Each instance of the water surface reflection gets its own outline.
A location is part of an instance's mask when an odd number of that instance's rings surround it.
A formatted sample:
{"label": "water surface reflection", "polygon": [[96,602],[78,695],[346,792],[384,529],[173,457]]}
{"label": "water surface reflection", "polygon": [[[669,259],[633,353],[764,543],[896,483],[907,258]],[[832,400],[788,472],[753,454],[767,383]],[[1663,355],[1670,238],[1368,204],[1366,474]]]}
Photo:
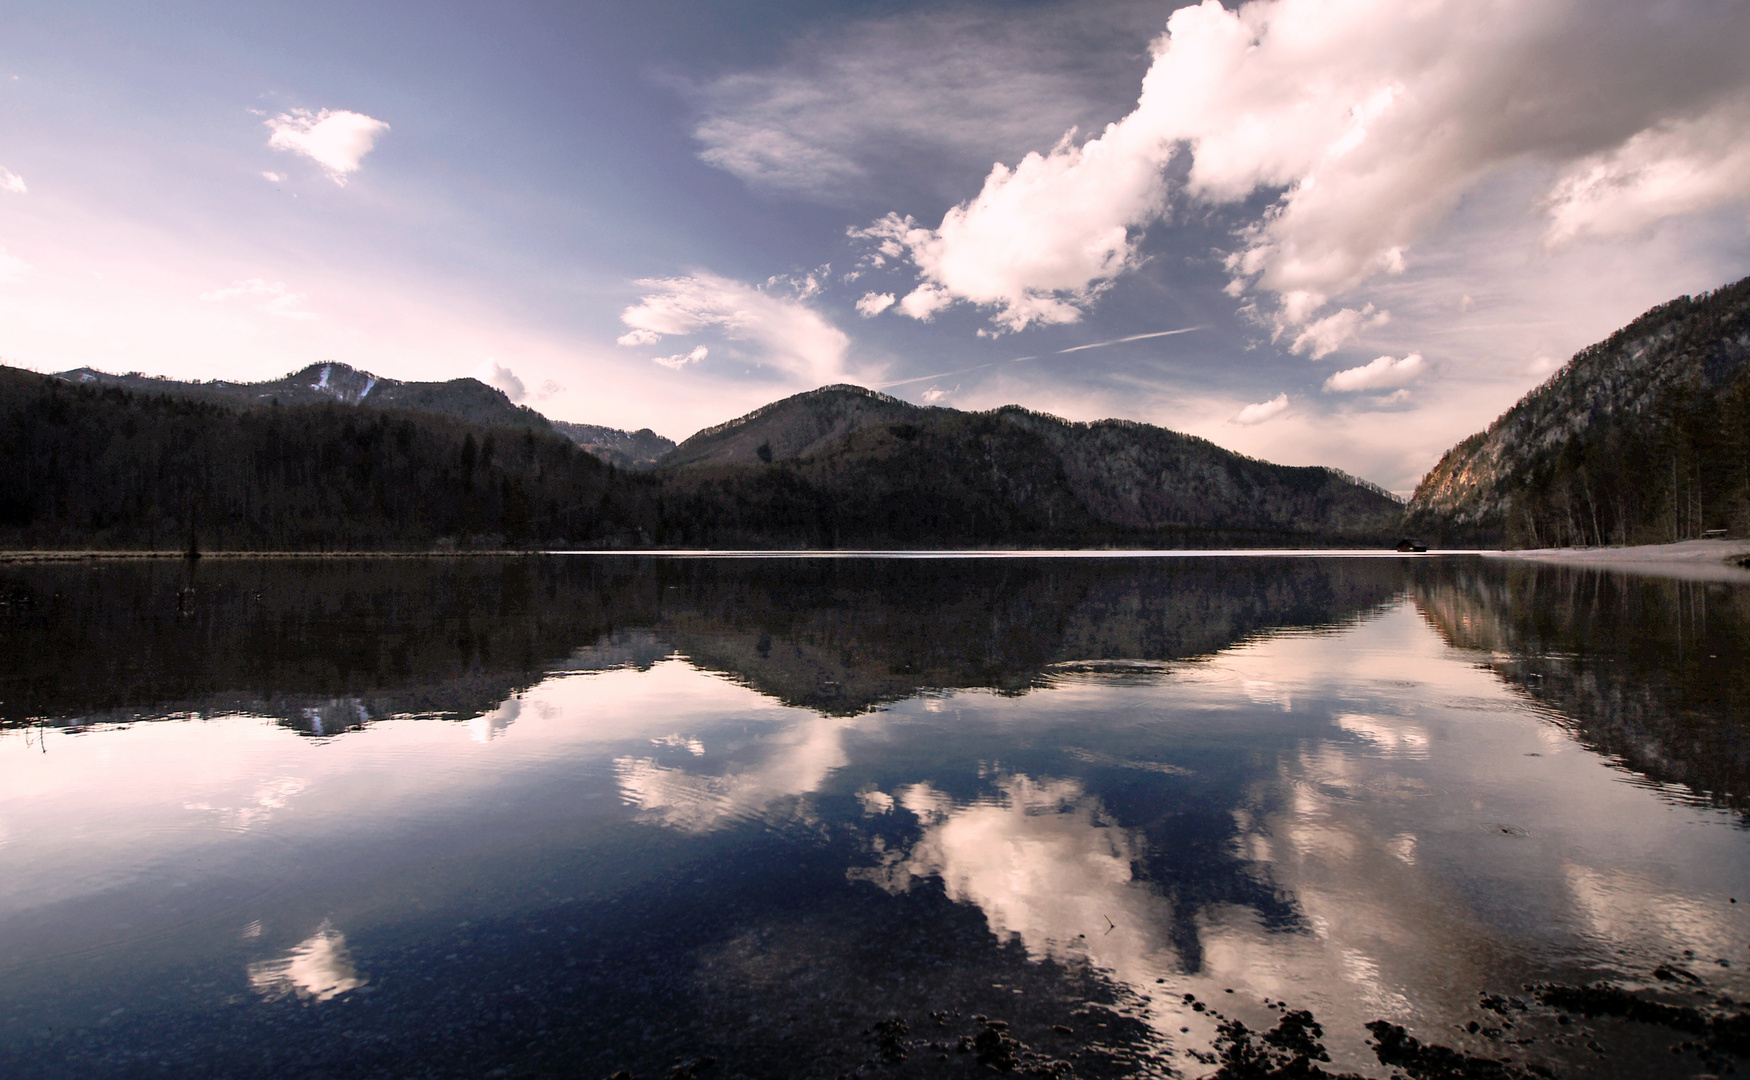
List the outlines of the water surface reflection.
{"label": "water surface reflection", "polygon": [[1689,1075],[1708,1064],[1657,1026],[1561,1016],[1520,987],[1604,979],[1669,1004],[1741,997],[1750,859],[1741,818],[1747,685],[1720,665],[1745,656],[1743,593],[1471,561],[1291,559],[834,563],[581,559],[9,568],[0,640],[0,1069],[10,1076],[330,1074],[659,1075],[709,1055],[723,1075],[954,1074],[1005,1063],[1085,1076],[1210,1072],[1217,1013],[1266,1028],[1284,1003],[1319,1015],[1335,1069],[1387,1076],[1362,1025],[1382,1018],[1459,1051],[1584,1075]]}

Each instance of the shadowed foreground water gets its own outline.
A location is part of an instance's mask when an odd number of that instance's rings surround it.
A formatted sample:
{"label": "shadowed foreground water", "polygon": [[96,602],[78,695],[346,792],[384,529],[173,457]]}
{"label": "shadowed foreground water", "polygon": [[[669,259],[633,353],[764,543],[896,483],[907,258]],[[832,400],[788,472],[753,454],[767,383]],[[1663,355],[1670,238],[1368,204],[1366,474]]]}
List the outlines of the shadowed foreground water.
{"label": "shadowed foreground water", "polygon": [[1468,559],[734,560],[573,558],[56,565],[0,569],[0,1069],[10,1077],[962,1076],[1009,1070],[1056,1076],[1259,1075],[1292,1063],[1370,1076],[1685,1076],[1728,1070],[1750,1046],[1738,999],[1750,996],[1750,590]]}

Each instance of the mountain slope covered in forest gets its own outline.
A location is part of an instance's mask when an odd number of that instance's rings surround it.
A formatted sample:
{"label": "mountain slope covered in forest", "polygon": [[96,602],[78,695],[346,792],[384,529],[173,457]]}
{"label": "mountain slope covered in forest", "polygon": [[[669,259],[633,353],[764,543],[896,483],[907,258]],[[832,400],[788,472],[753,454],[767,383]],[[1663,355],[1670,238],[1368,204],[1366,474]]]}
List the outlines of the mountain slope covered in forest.
{"label": "mountain slope covered in forest", "polygon": [[1130,421],[1071,422],[1011,405],[984,413],[919,407],[856,386],[833,386],[793,396],[690,438],[663,460],[655,475],[675,527],[690,536],[735,536],[754,543],[758,530],[781,529],[822,546],[845,544],[969,544],[1166,545],[1380,541],[1396,530],[1403,506],[1384,491],[1329,468],[1279,466],[1232,453],[1201,439]]}
{"label": "mountain slope covered in forest", "polygon": [[1750,530],[1750,277],[1702,296],[1678,298],[1645,313],[1605,341],[1586,348],[1488,427],[1452,448],[1420,483],[1407,509],[1406,528],[1444,542],[1546,546],[1656,543],[1697,537],[1719,528],[1741,535]]}

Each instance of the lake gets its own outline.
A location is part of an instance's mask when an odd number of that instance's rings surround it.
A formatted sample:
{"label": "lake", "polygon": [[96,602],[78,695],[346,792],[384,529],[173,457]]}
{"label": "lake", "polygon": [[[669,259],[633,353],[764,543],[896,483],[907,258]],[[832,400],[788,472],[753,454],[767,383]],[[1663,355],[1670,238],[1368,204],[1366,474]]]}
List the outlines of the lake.
{"label": "lake", "polygon": [[524,558],[129,561],[0,566],[0,1076],[35,1077],[753,1077],[1262,1074],[1295,1058],[1359,1076],[1697,1076],[1750,1054],[1750,728],[1750,588],[1468,557],[726,558],[578,556]]}

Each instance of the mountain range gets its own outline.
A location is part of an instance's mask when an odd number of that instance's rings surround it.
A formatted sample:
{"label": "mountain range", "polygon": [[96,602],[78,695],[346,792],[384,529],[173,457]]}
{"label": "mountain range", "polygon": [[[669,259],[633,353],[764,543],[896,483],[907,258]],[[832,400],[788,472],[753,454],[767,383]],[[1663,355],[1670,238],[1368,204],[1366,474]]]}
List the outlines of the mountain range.
{"label": "mountain range", "polygon": [[1274,465],[1235,454],[1200,439],[1129,421],[1071,422],[1014,406],[979,413],[917,406],[860,387],[832,386],[787,398],[671,446],[656,434],[552,422],[473,379],[407,384],[324,363],[265,384],[193,383],[80,369],[49,377],[0,368],[0,544],[10,547],[201,547],[253,550],[400,549],[436,546],[618,546],[817,547],[1374,545],[1391,537],[1402,508],[1387,492],[1333,469]]}
{"label": "mountain range", "polygon": [[1015,405],[979,412],[915,405],[859,386],[832,385],[777,401],[676,443],[653,433],[550,420],[475,379],[406,383],[326,362],[266,383],[190,382],[81,368],[51,376],[0,368],[0,545],[18,547],[213,545],[247,550],[461,546],[947,547],[1373,545],[1406,533],[1452,547],[1641,544],[1750,530],[1750,278],[1711,292],[1660,305],[1573,359],[1489,426],[1444,454],[1405,507],[1379,487],[1331,468],[1279,466],[1233,453],[1202,439],[1131,421],[1072,422]]}
{"label": "mountain range", "polygon": [[66,382],[99,387],[114,387],[145,395],[157,395],[229,405],[262,406],[276,404],[286,406],[334,403],[416,411],[445,416],[484,427],[526,428],[541,431],[554,430],[548,418],[531,408],[514,404],[503,392],[470,377],[438,382],[406,382],[376,376],[341,363],[317,363],[277,380],[255,383],[215,381],[187,382],[133,372],[116,376],[89,368],[77,368],[53,376]]}

